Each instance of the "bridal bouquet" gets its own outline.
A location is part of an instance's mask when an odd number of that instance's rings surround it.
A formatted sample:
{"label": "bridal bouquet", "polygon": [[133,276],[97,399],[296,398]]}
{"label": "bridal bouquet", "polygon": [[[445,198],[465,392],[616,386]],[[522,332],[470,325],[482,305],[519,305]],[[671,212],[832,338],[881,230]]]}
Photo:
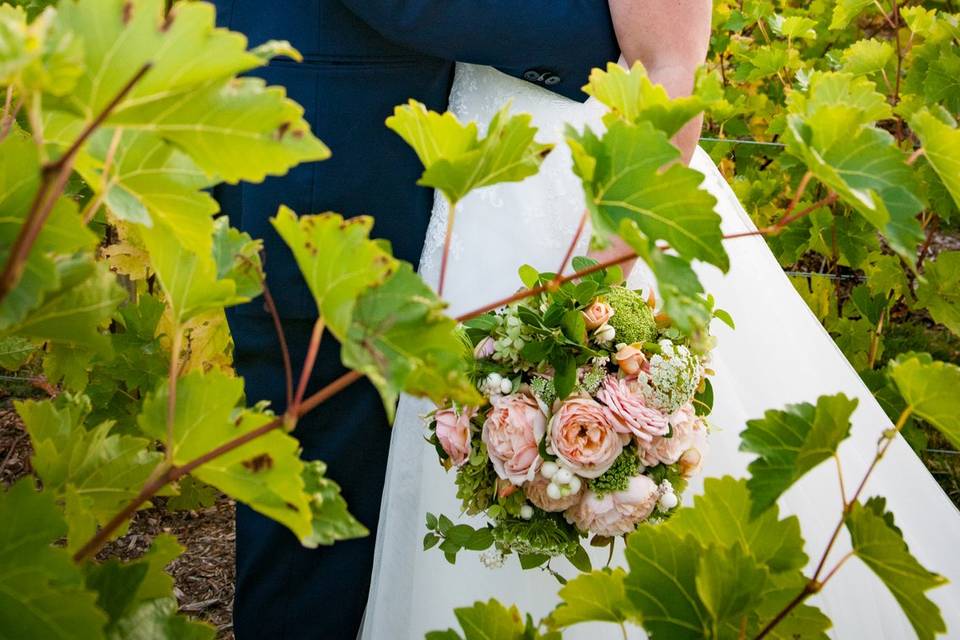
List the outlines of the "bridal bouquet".
{"label": "bridal bouquet", "polygon": [[[624,286],[619,268],[587,275],[578,282],[546,287],[544,292],[469,321],[463,326],[473,350],[474,380],[488,403],[481,407],[443,406],[428,416],[428,436],[445,468],[455,469],[458,494],[466,514],[485,514],[490,522],[479,530],[428,514],[425,548],[439,544],[452,562],[459,549],[494,549],[483,556],[486,564],[498,564],[506,554],[517,553],[525,567],[536,566],[563,554],[577,564],[586,557],[580,539],[593,534],[593,545],[603,545],[649,521],[666,518],[677,505],[687,480],[699,471],[704,460],[708,430],[704,419],[712,405],[712,390],[707,377],[710,336],[684,337],[665,317],[655,316],[653,295],[645,296]],[[525,266],[520,273],[527,287],[549,284],[555,274],[540,274]],[[574,264],[579,271],[593,262],[580,257]]]}

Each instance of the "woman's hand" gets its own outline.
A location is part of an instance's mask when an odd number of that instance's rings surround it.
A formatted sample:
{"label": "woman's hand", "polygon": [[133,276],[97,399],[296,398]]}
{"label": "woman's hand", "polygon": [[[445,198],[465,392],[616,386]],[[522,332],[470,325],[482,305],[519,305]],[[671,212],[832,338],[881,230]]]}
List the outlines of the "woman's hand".
{"label": "woman's hand", "polygon": [[[693,89],[695,70],[704,62],[709,44],[712,8],[711,0],[608,0],[621,52],[630,66],[638,60],[644,65],[652,81],[663,85],[671,97],[689,96]],[[689,162],[698,141],[703,119],[699,116],[686,125],[675,137],[674,142],[680,149],[685,163]]]}

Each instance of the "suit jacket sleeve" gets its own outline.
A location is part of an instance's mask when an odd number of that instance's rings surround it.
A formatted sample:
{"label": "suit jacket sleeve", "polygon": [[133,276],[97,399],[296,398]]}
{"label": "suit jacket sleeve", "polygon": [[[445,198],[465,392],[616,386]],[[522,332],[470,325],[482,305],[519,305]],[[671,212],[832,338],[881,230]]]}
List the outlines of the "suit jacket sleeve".
{"label": "suit jacket sleeve", "polygon": [[590,69],[618,59],[619,53],[606,0],[341,0],[347,7],[387,39],[425,54],[444,59],[495,66],[504,72],[540,85],[570,98],[582,101],[586,98],[581,89],[588,79]]}

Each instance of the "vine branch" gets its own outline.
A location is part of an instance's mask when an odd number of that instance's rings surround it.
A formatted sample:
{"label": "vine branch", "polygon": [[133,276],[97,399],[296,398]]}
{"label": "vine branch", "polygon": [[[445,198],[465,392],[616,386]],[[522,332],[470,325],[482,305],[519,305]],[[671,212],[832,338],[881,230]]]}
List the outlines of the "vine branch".
{"label": "vine branch", "polygon": [[63,154],[54,162],[44,164],[41,171],[41,182],[22,227],[10,250],[10,254],[0,277],[0,302],[16,287],[24,271],[29,254],[57,200],[62,193],[70,176],[75,158],[81,147],[102,124],[150,69],[152,63],[147,63],[125,84],[117,94],[91,122],[87,124],[79,135]]}

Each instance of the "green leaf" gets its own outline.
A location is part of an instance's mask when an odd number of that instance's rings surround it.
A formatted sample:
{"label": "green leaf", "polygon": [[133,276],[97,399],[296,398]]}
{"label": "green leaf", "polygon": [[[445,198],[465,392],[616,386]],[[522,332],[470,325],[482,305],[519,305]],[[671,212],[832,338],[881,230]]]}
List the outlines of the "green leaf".
{"label": "green leaf", "polygon": [[[312,511],[304,489],[303,464],[299,458],[299,442],[279,429],[274,429],[207,463],[190,472],[198,479],[216,487],[228,495],[247,504],[255,510],[287,526],[303,541],[313,536]],[[176,387],[176,404],[173,423],[172,463],[182,465],[238,437],[262,427],[274,419],[272,415],[235,409],[243,393],[243,381],[216,371],[207,373],[193,372],[178,379]],[[168,387],[166,383],[144,401],[143,410],[138,419],[141,429],[152,437],[165,441],[167,425]]]}
{"label": "green leaf", "polygon": [[413,148],[424,167],[424,171],[417,185],[438,188],[453,206],[474,189],[505,182],[517,182],[537,173],[542,162],[554,145],[536,143],[534,139],[537,129],[531,125],[532,117],[527,114],[509,116],[508,106],[498,111],[488,123],[486,137],[479,139],[476,123],[461,124],[451,112],[441,114],[427,110],[423,104],[411,99],[407,105],[396,106],[393,115],[387,118],[386,125]]}
{"label": "green leaf", "polygon": [[960,412],[960,396],[957,392],[960,387],[960,366],[945,362],[924,360],[914,354],[910,356],[890,363],[889,368],[891,376],[904,399],[913,413],[921,417],[939,430],[955,447],[960,447],[960,422],[956,419]]}
{"label": "green leaf", "polygon": [[600,570],[582,574],[571,580],[560,589],[559,595],[562,601],[549,616],[550,627],[561,628],[584,622],[597,621],[620,623],[629,621],[633,615],[631,603],[626,599],[624,584],[625,573],[623,569],[617,568],[610,571]]}
{"label": "green leaf", "polygon": [[847,436],[851,427],[850,417],[858,403],[857,399],[851,399],[842,394],[818,397],[816,406],[806,403],[788,405],[785,410],[768,410],[762,419],[750,420],[741,436],[740,450],[755,453],[759,456],[748,467],[752,477],[746,482],[753,500],[751,515],[756,516],[774,504],[783,492],[809,471],[835,454],[838,446]]}
{"label": "green leaf", "polygon": [[687,96],[671,100],[665,88],[652,82],[642,64],[638,60],[629,71],[616,63],[608,62],[606,71],[596,68],[592,70],[588,83],[582,90],[610,108],[613,116],[634,124],[647,121],[670,137],[674,135],[704,108],[703,101],[697,96]]}
{"label": "green leaf", "polygon": [[895,256],[875,252],[868,255],[863,268],[864,272],[867,277],[867,285],[873,295],[889,295],[896,299],[905,293],[909,289],[905,272],[901,265],[900,260]]}
{"label": "green leaf", "polygon": [[103,354],[110,354],[111,347],[109,339],[100,333],[100,326],[108,320],[126,295],[116,282],[116,277],[104,263],[94,263],[87,259],[82,258],[78,260],[60,262],[57,266],[61,289],[46,295],[41,306],[11,328],[9,332],[36,340],[44,340],[72,347],[80,347]]}
{"label": "green leaf", "polygon": [[37,350],[36,346],[28,340],[15,336],[0,338],[0,367],[12,371],[19,370]]}
{"label": "green leaf", "polygon": [[167,14],[164,0],[81,0],[60,5],[57,24],[83,39],[86,63],[83,74],[65,100],[64,107],[90,122],[148,62],[152,67],[107,119],[106,126],[123,126],[125,130],[154,133],[184,151],[207,174],[233,183],[239,180],[260,181],[267,175],[280,175],[299,162],[325,159],[330,153],[310,132],[301,107],[287,98],[281,87],[266,88],[262,79],[232,77],[266,63],[263,56],[245,51],[246,39],[237,33],[215,28],[214,7],[206,3],[179,3]]}
{"label": "green leaf", "polygon": [[[829,640],[826,631],[832,627],[832,621],[817,608],[806,604],[801,604],[794,608],[792,612],[772,629],[768,637],[778,640]],[[760,605],[756,609],[758,630],[764,626],[783,610],[804,588],[809,581],[800,570],[783,573],[771,574]]]}
{"label": "green leaf", "polygon": [[955,126],[949,126],[925,109],[912,116],[909,125],[919,138],[927,160],[933,168],[952,197],[956,205],[960,208],[960,130]]}
{"label": "green leaf", "polygon": [[71,638],[96,640],[103,638],[102,629],[107,620],[106,615],[96,607],[96,595],[85,588],[82,575],[67,551],[53,544],[66,533],[67,528],[51,494],[35,491],[32,479],[23,479],[0,493],[0,520],[5,523],[0,529],[0,637],[10,640],[28,638]]}
{"label": "green leaf", "polygon": [[[871,124],[878,120],[886,119],[892,117],[892,109],[884,96],[877,91],[876,84],[866,78],[856,77],[849,73],[815,71],[809,76],[806,90],[792,92],[788,97],[787,104],[789,113],[809,118],[815,118],[821,111],[841,108],[837,113],[842,114],[846,111],[851,113],[850,120],[858,125]],[[838,135],[851,132],[841,129],[848,123],[840,121],[840,116],[837,116]]]}
{"label": "green leaf", "polygon": [[882,580],[897,600],[921,640],[932,640],[936,635],[946,632],[946,626],[937,606],[925,596],[925,592],[948,582],[943,577],[928,571],[913,557],[892,519],[892,514],[883,511],[882,505],[868,501],[866,506],[855,503],[844,521],[850,533],[854,553]]}
{"label": "green leaf", "polygon": [[648,122],[632,125],[622,121],[612,123],[601,140],[587,127],[582,135],[569,127],[567,131],[567,140],[573,154],[575,171],[582,180],[595,231],[609,235],[620,229],[623,220],[632,220],[652,243],[663,239],[685,260],[699,259],[727,270],[728,257],[721,243],[720,216],[713,210],[717,200],[706,191],[699,188],[704,176],[697,171],[676,163],[680,154],[663,132],[657,130]]}
{"label": "green leaf", "polygon": [[857,41],[842,52],[842,70],[855,75],[866,75],[883,70],[894,56],[895,52],[893,45],[889,42],[871,38]]}
{"label": "green leaf", "polygon": [[237,283],[230,279],[219,278],[217,266],[212,253],[198,254],[187,250],[179,241],[174,231],[164,223],[156,223],[152,229],[141,232],[140,237],[149,252],[151,265],[157,276],[172,312],[173,320],[178,326],[206,311],[247,302],[248,298],[237,293]]}
{"label": "green leaf", "polygon": [[[70,491],[71,499],[83,505],[85,514],[92,516],[100,524],[106,523],[128,502],[134,498],[162,458],[162,454],[151,450],[151,442],[147,439],[110,433],[114,425],[110,421],[88,429],[82,424],[90,405],[68,402],[59,406],[53,400],[16,402],[15,406],[30,436],[34,452],[30,462],[44,484],[45,490],[62,499]],[[87,540],[70,532],[67,549],[74,550]],[[68,518],[72,510],[68,507]]]}
{"label": "green leaf", "polygon": [[704,493],[695,497],[693,507],[681,507],[670,517],[668,528],[681,536],[693,536],[705,547],[714,546],[724,548],[739,545],[750,552],[758,561],[768,566],[773,573],[796,571],[806,566],[808,558],[804,552],[799,520],[794,515],[779,520],[779,509],[775,504],[755,517],[750,516],[754,509],[746,480],[726,476],[722,478],[707,478],[704,483]]}
{"label": "green leaf", "polygon": [[208,624],[194,621],[177,614],[177,601],[172,597],[159,598],[145,602],[129,615],[119,621],[115,628],[108,636],[108,640],[214,640],[217,631]]}
{"label": "green leaf", "polygon": [[461,337],[455,321],[442,313],[446,306],[420,278],[408,263],[399,263],[399,268],[382,283],[370,287],[357,301],[350,329],[342,346],[342,358],[345,365],[367,375],[380,392],[388,413],[392,417],[400,391],[429,398],[438,403],[448,399],[463,405],[480,405],[482,400],[468,377],[468,366],[472,357],[465,339]]}
{"label": "green leaf", "polygon": [[[524,634],[525,628],[520,614],[516,607],[507,608],[496,600],[492,599],[487,602],[477,602],[471,607],[459,608],[455,610],[455,615],[463,630],[463,640],[527,640],[528,637]],[[460,635],[451,629],[444,632],[433,631],[427,634],[427,640],[461,639]]]}
{"label": "green leaf", "polygon": [[21,93],[31,91],[43,91],[53,95],[61,96],[71,92],[82,70],[84,51],[83,44],[75,34],[63,29],[55,22],[55,12],[51,10],[40,13],[28,25],[26,13],[19,6],[0,5],[0,39],[3,43],[3,49],[0,53],[0,86],[12,85],[18,87]]}
{"label": "green leaf", "polygon": [[956,335],[960,335],[960,251],[946,251],[939,254],[935,260],[927,263],[924,272],[924,278],[919,281],[916,293],[917,299],[916,308],[927,310],[935,321],[945,325]]}
{"label": "green leaf", "polygon": [[342,342],[346,340],[354,305],[358,296],[369,287],[383,282],[397,267],[397,263],[383,245],[368,238],[374,220],[366,215],[345,219],[334,213],[298,216],[282,205],[272,222],[277,231],[291,249],[313,295],[326,327]]}
{"label": "green leaf", "polygon": [[171,497],[167,502],[166,506],[169,510],[180,511],[190,511],[210,507],[215,503],[218,493],[216,489],[188,475],[177,483],[178,495]]}
{"label": "green leaf", "polygon": [[858,15],[868,6],[872,5],[872,0],[838,0],[833,10],[832,20],[829,26],[830,30],[844,29]]}
{"label": "green leaf", "polygon": [[225,215],[214,220],[213,237],[213,255],[217,268],[217,278],[233,280],[236,286],[236,295],[249,300],[262,294],[263,271],[260,256],[263,241],[252,239],[250,235],[229,226],[229,220]]}
{"label": "green leaf", "polygon": [[696,580],[697,593],[711,617],[712,637],[719,637],[723,626],[728,624],[734,627],[746,627],[745,620],[762,601],[763,593],[768,581],[768,570],[751,555],[739,543],[729,547],[712,550],[700,557]]}
{"label": "green leaf", "polygon": [[313,533],[302,541],[305,547],[314,548],[320,545],[330,545],[338,541],[368,536],[370,532],[348,512],[346,502],[340,494],[340,486],[326,476],[326,464],[317,460],[304,463],[303,478],[305,491],[309,497],[312,516]]}
{"label": "green leaf", "polygon": [[691,640],[709,637],[710,615],[697,593],[696,576],[703,549],[692,537],[680,538],[674,531],[642,527],[627,538],[626,557],[631,570],[624,580],[626,596],[642,617],[644,629],[652,636],[681,640]]}

